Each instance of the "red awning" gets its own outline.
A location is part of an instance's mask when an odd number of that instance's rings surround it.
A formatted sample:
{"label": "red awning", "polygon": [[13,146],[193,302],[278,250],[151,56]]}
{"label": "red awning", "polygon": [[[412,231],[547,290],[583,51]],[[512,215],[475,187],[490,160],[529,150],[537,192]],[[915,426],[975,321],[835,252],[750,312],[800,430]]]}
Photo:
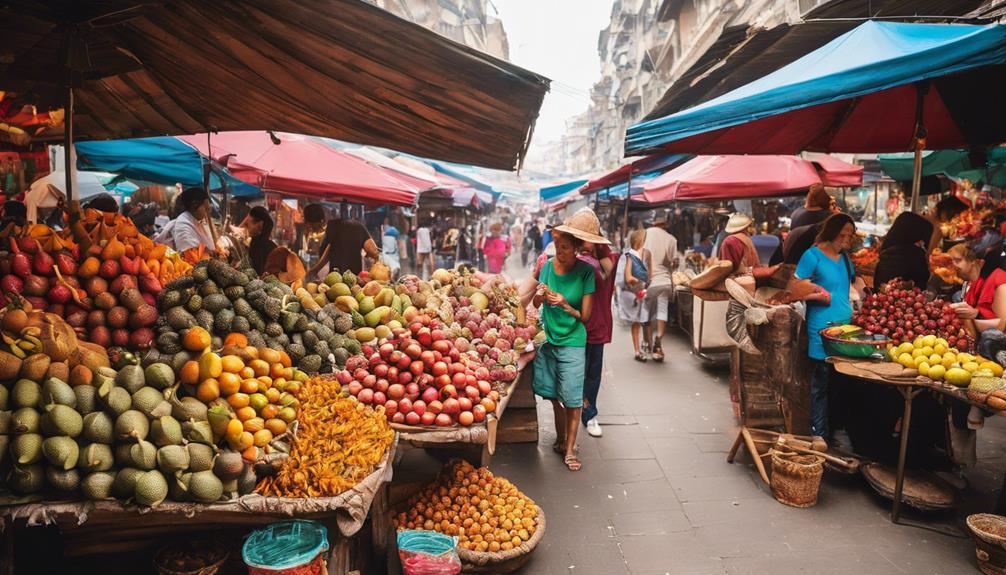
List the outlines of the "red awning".
{"label": "red awning", "polygon": [[647,183],[644,187],[644,198],[649,203],[660,203],[672,201],[710,201],[749,198],[775,197],[802,193],[812,185],[821,183],[821,178],[813,163],[795,156],[751,156],[726,155],[722,156],[699,156]]}
{"label": "red awning", "polygon": [[211,151],[207,152],[207,138],[205,134],[179,137],[227,167],[230,172],[241,180],[260,186],[263,191],[293,196],[303,196],[329,200],[344,200],[371,205],[385,204],[414,205],[419,192],[430,187],[429,182],[378,167],[309,137],[278,132],[274,134],[280,144],[274,143],[270,133],[262,131],[212,133],[210,139]]}
{"label": "red awning", "polygon": [[838,187],[858,186],[862,185],[863,180],[864,166],[850,164],[826,154],[806,154],[806,159],[815,164],[820,174],[821,181],[825,186]]}

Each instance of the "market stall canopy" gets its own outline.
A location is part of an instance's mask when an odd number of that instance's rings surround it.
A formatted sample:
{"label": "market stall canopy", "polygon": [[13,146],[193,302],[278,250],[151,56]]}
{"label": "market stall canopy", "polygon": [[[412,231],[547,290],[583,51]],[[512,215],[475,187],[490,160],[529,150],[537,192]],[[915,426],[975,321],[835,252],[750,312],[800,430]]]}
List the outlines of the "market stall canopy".
{"label": "market stall canopy", "polygon": [[[1006,147],[994,147],[973,156],[968,150],[942,150],[922,152],[922,177],[944,175],[954,178],[966,178],[974,182],[983,181],[992,185],[1001,186],[1006,184]],[[914,154],[904,153],[896,154],[879,154],[878,158],[882,172],[892,179],[900,181],[912,181]]]}
{"label": "market stall canopy", "polygon": [[911,149],[915,132],[917,99],[920,95],[929,148],[946,148],[994,145],[1006,140],[1006,110],[998,100],[1006,84],[1006,25],[927,24],[867,21],[820,48],[766,76],[692,108],[662,118],[633,125],[626,134],[626,154],[637,155],[656,152],[790,154],[806,150],[840,152],[893,152]]}
{"label": "market stall canopy", "polygon": [[603,190],[617,185],[626,183],[631,175],[633,179],[643,174],[664,171],[689,159],[691,155],[681,154],[657,154],[649,156],[624,164],[618,168],[602,176],[594,178],[588,181],[581,191],[581,193],[587,194]]}
{"label": "market stall canopy", "polygon": [[429,188],[450,189],[467,187],[467,183],[438,172],[431,167],[427,170],[423,170],[396,160],[369,147],[354,147],[342,149],[347,153],[376,166],[425,182],[425,186]]}
{"label": "market stall canopy", "polygon": [[[65,187],[66,175],[63,171],[54,171],[34,181],[30,186],[24,200],[27,210],[28,221],[37,222],[37,213],[38,209],[56,208],[61,202],[66,203]],[[114,174],[91,172],[78,172],[76,185],[80,199],[85,199],[110,192],[108,185],[114,186],[113,182],[116,176]]]}
{"label": "market stall canopy", "polygon": [[831,187],[845,187],[862,186],[864,177],[864,166],[851,164],[826,154],[808,153],[804,159],[814,164],[818,171],[823,185]]}
{"label": "market stall canopy", "polygon": [[178,138],[197,148],[200,152],[225,165],[234,176],[246,182],[256,184],[265,192],[335,201],[344,200],[370,205],[391,204],[411,206],[415,203],[418,193],[427,187],[424,182],[377,167],[308,136],[264,132],[223,132],[211,136],[208,150],[206,134],[183,136]]}
{"label": "market stall canopy", "polygon": [[44,2],[37,0],[13,0],[0,6],[0,90],[14,91],[42,109],[63,107],[68,81],[75,91],[74,138],[112,139],[209,131],[278,129],[382,146],[436,158],[512,170],[523,158],[549,81],[541,76],[452,41],[360,0],[326,0],[308,3],[291,0],[246,0],[147,2],[104,0],[100,2]]}
{"label": "market stall canopy", "polygon": [[704,201],[775,197],[802,194],[812,185],[821,182],[818,172],[812,163],[795,156],[748,156],[727,155],[723,156],[699,156],[674,169],[652,180],[644,186],[643,198],[650,204],[660,204],[675,201]]}
{"label": "market stall canopy", "polygon": [[588,179],[578,179],[558,184],[540,188],[539,193],[540,200],[543,202],[552,202],[565,195],[574,192],[579,193],[579,189],[588,182]]}
{"label": "market stall canopy", "polygon": [[[174,137],[154,137],[122,140],[78,142],[74,145],[77,153],[77,170],[114,172],[130,179],[165,185],[181,184],[185,187],[202,187],[204,183],[203,169],[209,161],[193,146]],[[257,197],[263,194],[258,187],[240,180],[216,166],[210,166],[210,190],[218,190],[226,186],[230,194],[236,197]],[[87,197],[82,191],[80,198]]]}

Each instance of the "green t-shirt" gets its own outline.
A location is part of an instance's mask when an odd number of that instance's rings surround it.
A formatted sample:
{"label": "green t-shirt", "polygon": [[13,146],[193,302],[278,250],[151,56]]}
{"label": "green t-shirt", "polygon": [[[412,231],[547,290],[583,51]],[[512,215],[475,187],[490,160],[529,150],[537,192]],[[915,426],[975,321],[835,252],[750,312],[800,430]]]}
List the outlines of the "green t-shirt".
{"label": "green t-shirt", "polygon": [[[572,270],[562,276],[553,270],[553,262],[550,258],[543,266],[538,279],[550,289],[563,295],[571,306],[580,312],[583,296],[595,292],[594,269],[588,264],[578,260]],[[586,347],[586,329],[583,323],[564,311],[561,307],[554,307],[544,302],[541,309],[541,319],[548,342],[555,346],[570,347]]]}

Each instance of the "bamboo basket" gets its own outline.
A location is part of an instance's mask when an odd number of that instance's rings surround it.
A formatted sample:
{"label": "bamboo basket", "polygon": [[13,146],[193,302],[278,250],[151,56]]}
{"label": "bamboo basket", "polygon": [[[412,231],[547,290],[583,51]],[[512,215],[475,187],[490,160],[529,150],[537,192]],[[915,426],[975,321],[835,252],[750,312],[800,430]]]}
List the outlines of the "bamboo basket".
{"label": "bamboo basket", "polygon": [[806,455],[782,452],[772,448],[771,452],[772,470],[770,484],[773,495],[780,502],[786,505],[801,508],[812,507],[816,504],[823,471],[824,458],[816,455]]}
{"label": "bamboo basket", "polygon": [[497,552],[477,552],[458,547],[457,552],[462,562],[462,573],[510,573],[516,571],[525,565],[530,559],[532,553],[543,537],[546,525],[545,515],[540,506],[537,518],[537,527],[530,539],[519,546],[510,550]]}
{"label": "bamboo basket", "polygon": [[965,520],[976,545],[976,554],[979,570],[986,575],[1006,575],[1006,517],[992,514],[981,513],[971,515]]}

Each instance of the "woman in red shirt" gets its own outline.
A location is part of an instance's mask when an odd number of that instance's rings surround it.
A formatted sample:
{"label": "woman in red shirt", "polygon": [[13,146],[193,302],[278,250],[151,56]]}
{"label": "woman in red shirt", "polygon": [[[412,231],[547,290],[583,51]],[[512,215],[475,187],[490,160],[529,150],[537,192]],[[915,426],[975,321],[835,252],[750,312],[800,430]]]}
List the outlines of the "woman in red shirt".
{"label": "woman in red shirt", "polygon": [[972,320],[976,334],[993,328],[1003,330],[1006,326],[1006,273],[999,265],[1002,258],[1001,247],[997,246],[983,254],[977,254],[970,244],[958,244],[948,251],[959,276],[967,282],[962,303],[952,304],[959,319]]}

